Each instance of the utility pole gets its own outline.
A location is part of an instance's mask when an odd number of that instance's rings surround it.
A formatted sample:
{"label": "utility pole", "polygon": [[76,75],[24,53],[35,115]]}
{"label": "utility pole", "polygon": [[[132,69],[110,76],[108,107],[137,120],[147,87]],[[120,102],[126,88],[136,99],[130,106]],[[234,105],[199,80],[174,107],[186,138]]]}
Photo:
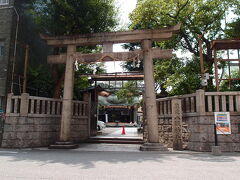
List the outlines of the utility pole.
{"label": "utility pole", "polygon": [[25,58],[24,69],[23,84],[23,93],[26,93],[27,91],[27,71],[29,56],[29,45],[26,45],[25,54]]}
{"label": "utility pole", "polygon": [[204,60],[203,53],[203,49],[202,45],[203,47],[203,42],[202,37],[203,39],[203,34],[199,35],[198,34],[199,42],[199,51],[200,61],[201,77],[201,85],[205,87],[203,88],[206,89],[207,84],[207,80],[204,76],[205,72],[204,67]]}
{"label": "utility pole", "polygon": [[199,39],[199,48],[200,62],[201,74],[202,80],[204,77],[204,61],[203,54],[203,50],[202,43],[203,45],[202,38],[203,35],[198,35]]}

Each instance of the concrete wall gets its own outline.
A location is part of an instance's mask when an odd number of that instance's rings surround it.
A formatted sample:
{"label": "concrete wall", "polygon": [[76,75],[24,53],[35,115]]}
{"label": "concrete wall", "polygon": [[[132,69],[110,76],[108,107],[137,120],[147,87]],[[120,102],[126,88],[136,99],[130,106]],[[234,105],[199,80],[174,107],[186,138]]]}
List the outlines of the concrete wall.
{"label": "concrete wall", "polygon": [[[61,118],[59,117],[31,117],[11,116],[7,116],[5,122],[4,131],[3,135],[2,146],[4,148],[22,148],[41,147],[45,147],[58,141],[60,132],[60,122]],[[76,117],[72,119],[71,126],[71,136],[73,142],[80,142],[86,140],[88,137],[88,119],[83,117],[83,118],[78,117],[77,119]]]}

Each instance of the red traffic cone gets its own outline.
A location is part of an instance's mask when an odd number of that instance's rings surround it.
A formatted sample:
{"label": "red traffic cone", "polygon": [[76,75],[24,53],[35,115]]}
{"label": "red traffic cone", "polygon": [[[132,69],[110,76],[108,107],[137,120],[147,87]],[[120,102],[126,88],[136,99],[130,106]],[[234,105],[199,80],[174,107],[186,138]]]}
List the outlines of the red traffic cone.
{"label": "red traffic cone", "polygon": [[122,135],[125,135],[126,134],[124,125],[122,128]]}

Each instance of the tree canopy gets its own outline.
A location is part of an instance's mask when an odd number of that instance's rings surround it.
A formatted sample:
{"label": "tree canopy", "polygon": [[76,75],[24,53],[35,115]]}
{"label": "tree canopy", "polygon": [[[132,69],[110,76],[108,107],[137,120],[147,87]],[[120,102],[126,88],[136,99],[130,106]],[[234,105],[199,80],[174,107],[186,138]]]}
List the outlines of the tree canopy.
{"label": "tree canopy", "polygon": [[227,36],[230,38],[239,38],[240,36],[240,27],[239,29],[240,25],[240,18],[235,21],[228,24],[228,29],[226,31]]}
{"label": "tree canopy", "polygon": [[[48,34],[53,36],[62,35],[69,35],[100,32],[109,31],[113,30],[117,24],[116,14],[117,10],[115,7],[114,0],[67,0],[32,0],[28,5],[30,10],[29,11],[38,27],[38,32]],[[94,68],[97,68],[97,73],[104,70],[104,66],[98,64],[96,67],[89,65],[79,65],[76,71],[75,76],[75,88],[74,90],[75,98],[79,98],[79,89],[88,87],[89,85],[87,78],[79,77],[79,74],[91,72],[92,73]],[[53,97],[58,98],[60,97],[62,93],[61,89],[64,78],[64,69],[62,65],[52,65],[52,78],[55,85],[53,93]],[[78,47],[76,51],[85,53],[98,52],[102,49],[97,46],[91,47]],[[66,52],[66,48],[54,48],[53,51],[54,54],[58,54],[64,52]]]}
{"label": "tree canopy", "polygon": [[99,32],[108,31],[112,30],[116,25],[116,9],[114,4],[114,0],[67,0],[69,1],[63,0],[36,0],[34,6],[32,13],[34,14],[37,24],[40,24],[41,31],[53,35],[62,35]]}
{"label": "tree canopy", "polygon": [[210,44],[211,40],[224,37],[224,32],[222,26],[222,21],[226,15],[226,12],[230,11],[230,8],[236,9],[239,2],[232,0],[171,0],[167,1],[163,0],[140,0],[137,7],[130,16],[132,22],[131,29],[148,28],[157,28],[174,25],[181,22],[182,26],[180,32],[175,39],[167,43],[161,44],[163,46],[178,49],[187,50],[197,56],[199,55],[198,44],[198,34],[203,34],[203,40],[206,47],[206,51],[204,55],[206,61],[212,61],[212,56],[210,48]]}
{"label": "tree canopy", "polygon": [[120,100],[124,100],[130,104],[131,104],[135,101],[133,100],[137,97],[138,99],[140,95],[139,89],[137,87],[137,81],[130,81],[124,84],[122,89],[118,90],[116,94],[117,96]]}
{"label": "tree canopy", "polygon": [[[185,59],[174,58],[173,60],[155,61],[155,74],[156,80],[163,89],[169,87],[168,90],[172,93],[177,94],[188,93],[199,88],[200,81],[198,75],[200,73],[199,68],[199,39],[198,35],[202,35],[202,37],[204,48],[204,53],[205,69],[212,74],[213,68],[212,69],[213,62],[211,46],[211,40],[220,39],[228,37],[223,25],[225,18],[229,12],[237,13],[240,2],[233,0],[171,0],[167,1],[163,0],[139,0],[136,9],[129,15],[132,22],[130,29],[158,28],[175,25],[181,23],[181,29],[179,33],[174,36],[171,40],[159,43],[152,44],[161,48],[172,48],[176,50],[182,49],[182,53],[190,52],[193,55]],[[239,28],[230,28],[229,33],[230,35],[230,30],[233,31]],[[231,26],[237,27],[236,21]],[[212,83],[210,87],[213,88]],[[231,33],[235,35],[235,32]],[[130,67],[128,65],[124,67]]]}

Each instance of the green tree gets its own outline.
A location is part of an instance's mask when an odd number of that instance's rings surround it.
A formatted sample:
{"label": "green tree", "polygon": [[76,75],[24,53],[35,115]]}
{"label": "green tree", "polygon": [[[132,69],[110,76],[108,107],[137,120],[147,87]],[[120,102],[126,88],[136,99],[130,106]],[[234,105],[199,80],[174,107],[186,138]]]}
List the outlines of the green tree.
{"label": "green tree", "polygon": [[[82,94],[80,90],[85,89],[91,86],[92,82],[88,78],[86,75],[89,74],[99,74],[106,73],[106,71],[105,67],[103,63],[99,63],[97,64],[91,64],[87,65],[83,64],[79,64],[77,68],[79,70],[76,70],[74,82],[74,99],[80,99],[82,98]],[[86,76],[83,76],[84,75]]]}
{"label": "green tree", "polygon": [[130,104],[132,104],[133,103],[135,98],[138,97],[138,98],[140,97],[140,93],[138,88],[137,87],[137,81],[130,81],[126,83],[125,83],[122,88],[123,89],[118,90],[116,94],[117,96],[120,100],[124,100],[128,102]]}
{"label": "green tree", "polygon": [[181,22],[182,26],[180,31],[173,40],[159,44],[160,47],[167,48],[181,49],[185,51],[189,51],[195,55],[195,56],[199,56],[198,39],[198,34],[203,34],[203,39],[206,51],[204,53],[205,62],[212,65],[211,40],[218,38],[224,37],[224,33],[221,25],[226,13],[231,8],[236,8],[238,3],[234,0],[172,0],[168,1],[162,0],[147,0],[143,1],[139,1],[137,8],[133,12],[130,16],[132,23],[131,28],[133,29],[152,28],[150,29],[174,25]]}
{"label": "green tree", "polygon": [[[235,79],[231,81],[231,83],[228,82],[230,81],[222,80],[222,82],[220,84],[221,90],[224,91],[240,91],[240,80],[236,80],[239,79],[240,79],[240,75],[238,70],[234,69],[236,70],[232,70],[231,73],[231,78],[233,78]],[[229,78],[227,74],[227,77],[225,74],[224,78],[228,79]]]}
{"label": "green tree", "polygon": [[230,23],[229,22],[226,30],[227,31],[225,31],[229,39],[230,38],[240,38],[240,27],[239,29],[240,25],[240,18],[239,18],[234,21]]}
{"label": "green tree", "polygon": [[28,67],[28,75],[27,73],[28,79],[28,88],[29,86],[28,93],[32,94],[30,95],[45,96],[50,96],[52,93],[53,86],[53,82],[50,77],[51,77],[51,75],[47,69],[42,65],[41,65],[37,67],[32,67],[30,64]]}
{"label": "green tree", "polygon": [[227,26],[225,32],[227,34],[228,38],[240,38],[240,27],[239,29],[240,25],[240,1],[237,7],[239,8],[236,8],[234,12],[235,14],[236,16],[237,14],[236,18],[235,18],[231,21],[233,22],[227,23]]}
{"label": "green tree", "polygon": [[[173,68],[168,68],[172,66],[166,66],[165,62],[159,62],[155,73],[157,78],[156,80],[165,86],[168,85],[168,89],[172,89],[171,93],[181,94],[190,92],[196,88],[201,87],[196,83],[200,83],[199,78],[196,74],[200,73],[199,68],[199,42],[198,35],[202,35],[202,37],[204,48],[204,56],[205,68],[212,74],[213,69],[212,67],[213,63],[211,45],[212,40],[226,37],[222,24],[223,21],[228,12],[236,10],[239,5],[239,2],[234,0],[171,0],[167,1],[163,0],[139,0],[136,8],[130,16],[132,22],[131,29],[158,28],[175,25],[179,23],[182,25],[179,33],[174,36],[171,40],[159,43],[153,43],[153,46],[157,46],[161,48],[172,48],[176,50],[181,49],[183,53],[189,52],[194,55],[187,60],[184,60],[184,63],[178,68],[179,64],[176,64],[175,72],[171,73]],[[191,76],[193,72],[195,76]]]}
{"label": "green tree", "polygon": [[[116,14],[117,10],[114,5],[114,0],[77,0],[36,0],[33,4],[31,13],[34,17],[35,21],[38,25],[40,32],[52,35],[70,35],[86,33],[93,33],[98,32],[111,31],[117,25]],[[55,83],[55,86],[53,95],[55,98],[59,98],[61,94],[61,89],[64,78],[64,68],[60,65],[52,65],[52,77]],[[77,51],[86,53],[97,52],[101,50],[97,45],[93,47],[79,47]],[[66,52],[66,48],[55,48],[53,51],[54,54],[58,54],[62,52]],[[79,84],[83,83],[85,85],[86,85],[82,80],[75,80],[75,87],[83,87]],[[79,69],[80,72],[76,72],[78,75],[81,71],[81,67],[83,71],[84,69],[82,65]]]}
{"label": "green tree", "polygon": [[190,60],[178,60],[177,65],[174,65],[174,62],[170,62],[173,63],[172,67],[170,66],[171,70],[172,68],[172,72],[175,71],[175,72],[169,75],[167,75],[167,77],[165,85],[166,89],[168,86],[169,90],[169,94],[172,95],[179,95],[192,93],[201,88],[200,83],[199,73],[198,72],[200,71],[200,67],[198,58],[194,58]]}
{"label": "green tree", "polygon": [[63,0],[36,0],[34,6],[32,13],[34,14],[36,22],[40,25],[41,31],[53,35],[70,35],[84,33],[90,33],[108,31],[112,30],[117,24],[116,17],[116,9],[114,4],[114,0],[68,0],[69,1]]}

